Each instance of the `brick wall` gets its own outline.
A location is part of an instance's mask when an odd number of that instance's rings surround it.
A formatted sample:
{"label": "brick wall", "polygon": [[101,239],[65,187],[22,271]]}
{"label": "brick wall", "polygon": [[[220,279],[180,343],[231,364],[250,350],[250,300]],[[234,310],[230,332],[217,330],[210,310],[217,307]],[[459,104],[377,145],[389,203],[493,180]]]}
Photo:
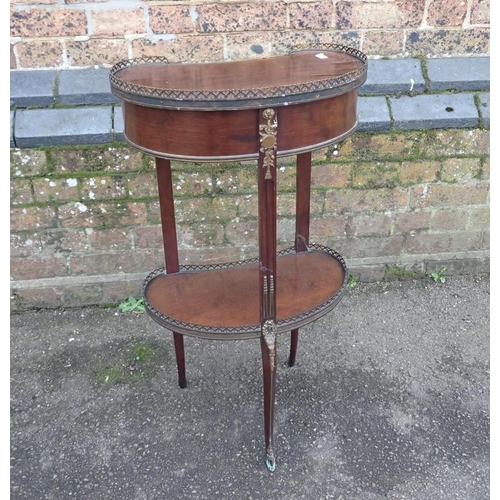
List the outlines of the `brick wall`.
{"label": "brick wall", "polygon": [[146,55],[166,55],[173,61],[207,61],[244,58],[287,51],[292,44],[318,42],[335,42],[359,48],[369,56],[452,56],[489,54],[489,0],[322,0],[316,1],[266,0],[245,2],[202,0],[193,1],[131,0],[11,0],[11,56],[10,61],[11,69],[109,66],[121,59]]}
{"label": "brick wall", "polygon": [[[449,272],[488,272],[489,222],[489,129],[452,130],[413,131],[402,133],[357,133],[345,142],[337,156],[329,149],[320,150],[313,155],[311,241],[335,248],[345,257],[353,275],[362,280],[377,280],[412,271],[428,273],[447,265]],[[123,145],[81,148],[11,149],[11,264],[13,308],[113,303],[132,295],[139,296],[142,282],[147,273],[163,264],[154,164],[152,158]],[[181,263],[220,262],[256,257],[257,253],[257,186],[254,162],[196,165],[185,163],[174,164],[174,182]],[[280,160],[279,168],[279,247],[287,247],[294,243],[294,158]]]}

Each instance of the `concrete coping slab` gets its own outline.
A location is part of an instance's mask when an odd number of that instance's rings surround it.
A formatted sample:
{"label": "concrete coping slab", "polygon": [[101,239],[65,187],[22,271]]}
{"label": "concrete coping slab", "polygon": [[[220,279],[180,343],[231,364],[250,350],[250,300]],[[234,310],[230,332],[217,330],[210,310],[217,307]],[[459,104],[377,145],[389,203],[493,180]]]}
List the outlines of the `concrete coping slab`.
{"label": "concrete coping slab", "polygon": [[385,97],[378,96],[380,97],[360,97],[358,100],[358,120],[359,122],[358,131],[386,131],[391,129],[391,119],[387,102]]}
{"label": "concrete coping slab", "polygon": [[478,126],[479,120],[479,114],[474,99],[474,95],[466,93],[464,94],[445,94],[419,95],[414,97],[404,96],[397,98],[390,98],[390,104],[394,121],[393,124],[395,129],[405,129],[452,128],[465,128]]}
{"label": "concrete coping slab", "polygon": [[50,109],[34,110],[17,110],[14,129],[15,139],[15,146],[19,148],[67,145],[98,144],[113,141],[112,132],[112,107],[85,107],[83,108]]}
{"label": "concrete coping slab", "polygon": [[57,70],[34,70],[32,71],[10,71],[10,99],[11,105],[17,108],[36,107],[47,107],[53,105],[55,100],[55,90]]}
{"label": "concrete coping slab", "polygon": [[490,90],[490,57],[476,57],[474,58],[457,58],[449,59],[441,58],[427,60],[427,70],[429,81],[429,89],[436,91],[450,90],[469,91]]}
{"label": "concrete coping slab", "polygon": [[106,69],[90,69],[78,70],[69,70],[61,71],[59,79],[58,94],[58,99],[61,104],[68,105],[93,105],[118,103],[119,99],[111,92],[109,81],[109,71]]}
{"label": "concrete coping slab", "polygon": [[409,92],[413,91],[420,92],[424,91],[426,85],[422,70],[420,59],[407,59],[403,60],[368,60],[368,74],[366,82],[360,89],[360,94],[391,94]]}

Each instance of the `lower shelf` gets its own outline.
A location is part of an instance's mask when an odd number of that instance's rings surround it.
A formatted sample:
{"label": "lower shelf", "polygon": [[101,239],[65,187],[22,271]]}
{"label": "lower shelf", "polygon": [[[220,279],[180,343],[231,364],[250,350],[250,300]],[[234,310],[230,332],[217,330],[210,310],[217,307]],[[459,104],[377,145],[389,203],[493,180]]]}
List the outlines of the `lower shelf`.
{"label": "lower shelf", "polygon": [[[178,333],[199,337],[223,339],[234,339],[255,338],[260,336],[259,273],[258,259],[211,266],[185,266],[177,273],[166,274],[163,268],[154,271],[145,280],[143,294],[147,313],[159,324]],[[311,245],[307,252],[296,253],[293,248],[279,252],[277,256],[276,294],[277,306],[277,333],[299,328],[323,316],[337,304],[345,291],[348,275],[344,258],[334,250],[318,245]]]}

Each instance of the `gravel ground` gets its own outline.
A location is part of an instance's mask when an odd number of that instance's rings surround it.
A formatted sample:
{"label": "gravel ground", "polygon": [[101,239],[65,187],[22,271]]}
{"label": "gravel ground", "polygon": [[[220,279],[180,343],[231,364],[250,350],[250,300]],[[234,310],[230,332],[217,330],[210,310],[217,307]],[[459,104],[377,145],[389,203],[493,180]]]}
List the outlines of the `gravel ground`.
{"label": "gravel ground", "polygon": [[264,463],[262,384],[259,340],[223,342],[185,338],[188,388],[178,389],[171,334],[145,315],[98,308],[34,311],[11,315],[11,500],[80,499],[84,500],[219,499],[452,500],[489,500],[489,369],[490,301],[488,276],[454,276],[439,284],[427,280],[358,285],[351,289],[333,312],[301,330],[296,366],[287,367],[288,335],[278,338],[278,382],[275,432],[276,472],[268,472]]}

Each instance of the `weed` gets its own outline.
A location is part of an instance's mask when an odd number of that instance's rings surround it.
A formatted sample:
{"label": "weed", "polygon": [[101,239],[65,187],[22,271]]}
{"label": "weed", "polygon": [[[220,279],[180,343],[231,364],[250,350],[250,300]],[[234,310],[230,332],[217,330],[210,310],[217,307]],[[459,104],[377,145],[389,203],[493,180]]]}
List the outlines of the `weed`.
{"label": "weed", "polygon": [[145,308],[143,299],[136,299],[131,295],[126,301],[122,302],[118,305],[120,311],[126,313],[126,312],[143,313],[145,312]]}
{"label": "weed", "polygon": [[430,273],[430,276],[433,281],[438,282],[444,283],[446,280],[444,273],[445,272],[447,268],[446,267],[442,267],[439,271]]}
{"label": "weed", "polygon": [[357,282],[355,276],[351,274],[349,274],[347,285],[350,288],[356,288],[357,284]]}

